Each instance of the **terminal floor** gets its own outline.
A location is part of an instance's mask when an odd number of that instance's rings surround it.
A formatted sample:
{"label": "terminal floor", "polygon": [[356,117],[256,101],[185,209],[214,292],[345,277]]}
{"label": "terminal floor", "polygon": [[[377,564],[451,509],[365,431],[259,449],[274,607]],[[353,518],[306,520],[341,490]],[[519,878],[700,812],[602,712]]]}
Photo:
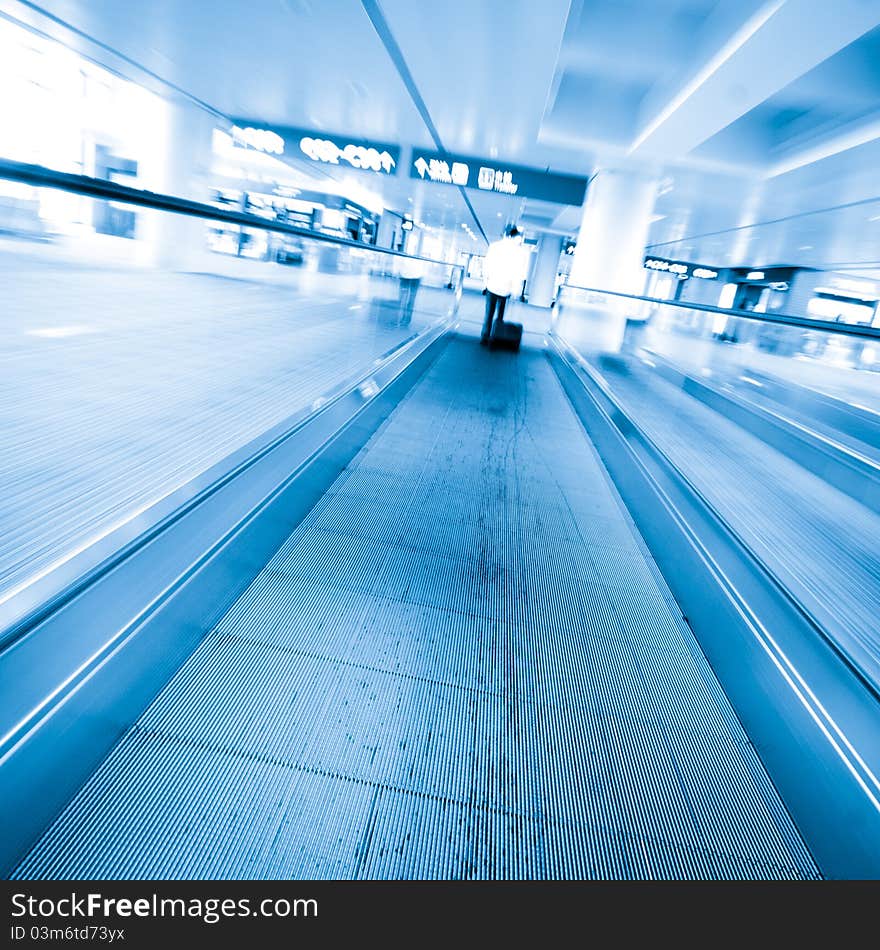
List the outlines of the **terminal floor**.
{"label": "terminal floor", "polygon": [[671,383],[661,378],[636,357],[598,358],[597,368],[633,419],[709,501],[746,544],[758,556],[875,683],[880,684],[880,560],[880,516]]}
{"label": "terminal floor", "polygon": [[487,352],[471,337],[457,336],[68,806],[15,872],[24,878],[813,878],[818,871],[562,392],[551,366],[541,351],[525,349],[517,356]]}
{"label": "terminal floor", "polygon": [[4,280],[3,329],[0,341],[0,429],[4,434],[0,471],[0,601],[28,580],[97,538],[313,401],[351,376],[368,370],[375,359],[445,313],[452,302],[451,292],[425,287],[419,291],[411,324],[402,327],[395,307],[375,308],[377,298],[394,299],[397,283],[343,274],[308,274],[291,268],[248,262],[262,279],[238,279],[212,274],[180,274],[129,268],[103,268],[45,260],[6,249],[0,256],[0,275]]}

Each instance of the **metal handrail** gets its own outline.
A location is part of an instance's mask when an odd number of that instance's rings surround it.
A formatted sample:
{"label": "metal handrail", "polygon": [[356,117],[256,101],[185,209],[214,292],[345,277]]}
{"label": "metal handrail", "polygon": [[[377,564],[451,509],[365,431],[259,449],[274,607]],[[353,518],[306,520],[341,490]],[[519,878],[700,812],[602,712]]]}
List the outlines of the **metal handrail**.
{"label": "metal handrail", "polygon": [[47,187],[99,199],[110,200],[146,208],[297,236],[317,241],[458,269],[464,272],[464,265],[430,258],[415,256],[350,239],[318,232],[244,212],[224,209],[193,200],[137,188],[80,174],[61,172],[44,166],[0,159],[0,178],[38,187]]}
{"label": "metal handrail", "polygon": [[846,335],[880,340],[880,327],[845,324],[774,312],[768,313],[759,313],[722,308],[706,304],[677,301],[574,285],[564,284],[560,291],[577,290],[658,304],[689,310],[695,310],[724,315],[759,322],[793,326],[809,330],[819,330]]}

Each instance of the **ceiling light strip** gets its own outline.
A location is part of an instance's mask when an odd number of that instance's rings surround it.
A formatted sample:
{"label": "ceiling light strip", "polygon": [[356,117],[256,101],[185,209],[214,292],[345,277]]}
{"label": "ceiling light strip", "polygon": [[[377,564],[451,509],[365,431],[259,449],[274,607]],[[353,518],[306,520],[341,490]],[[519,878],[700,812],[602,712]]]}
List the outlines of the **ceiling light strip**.
{"label": "ceiling light strip", "polygon": [[784,4],[786,0],[772,0],[746,22],[698,72],[643,130],[630,147],[629,154],[637,149],[741,48],[751,39]]}
{"label": "ceiling light strip", "polygon": [[820,144],[807,148],[772,166],[763,176],[767,179],[777,177],[802,167],[825,159],[876,140],[880,137],[880,119],[857,128],[833,137]]}

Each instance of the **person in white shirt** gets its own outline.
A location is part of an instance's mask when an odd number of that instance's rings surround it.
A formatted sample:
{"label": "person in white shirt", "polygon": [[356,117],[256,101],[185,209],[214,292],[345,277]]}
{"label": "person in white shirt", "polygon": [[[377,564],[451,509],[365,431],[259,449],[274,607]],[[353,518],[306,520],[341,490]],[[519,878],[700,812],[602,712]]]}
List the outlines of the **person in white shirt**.
{"label": "person in white shirt", "polygon": [[525,278],[525,256],[522,243],[522,234],[514,224],[507,231],[504,237],[490,244],[483,265],[486,294],[486,314],[480,341],[482,345],[487,345],[492,332],[493,321],[497,308],[497,322],[502,322],[506,303],[509,296],[520,288]]}

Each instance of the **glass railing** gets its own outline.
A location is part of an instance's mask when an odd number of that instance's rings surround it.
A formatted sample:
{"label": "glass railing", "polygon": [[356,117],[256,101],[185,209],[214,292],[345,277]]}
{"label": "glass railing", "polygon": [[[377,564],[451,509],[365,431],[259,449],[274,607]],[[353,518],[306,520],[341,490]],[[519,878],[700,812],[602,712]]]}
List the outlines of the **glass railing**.
{"label": "glass railing", "polygon": [[812,423],[823,429],[831,418],[840,428],[839,435],[847,435],[846,413],[865,422],[863,434],[871,443],[873,430],[880,424],[880,328],[830,323],[786,314],[763,314],[652,299],[565,286],[554,319],[554,330],[584,353],[607,354],[626,352],[658,357],[685,372],[719,385],[745,390],[752,399],[779,399],[793,412],[807,416]]}
{"label": "glass railing", "polygon": [[0,610],[20,593],[187,484],[270,431],[320,408],[333,395],[367,376],[379,361],[454,318],[461,294],[461,268],[454,264],[409,257],[330,235],[316,235],[270,221],[196,205],[161,196],[99,194],[113,185],[58,175],[58,187],[47,187],[38,176],[20,181],[15,215],[3,218],[0,240],[4,322],[0,354]]}
{"label": "glass railing", "polygon": [[880,329],[821,323],[797,316],[745,313],[565,287],[557,304],[552,332],[578,354],[590,372],[650,440],[667,456],[761,563],[876,687],[880,684],[880,466]]}

